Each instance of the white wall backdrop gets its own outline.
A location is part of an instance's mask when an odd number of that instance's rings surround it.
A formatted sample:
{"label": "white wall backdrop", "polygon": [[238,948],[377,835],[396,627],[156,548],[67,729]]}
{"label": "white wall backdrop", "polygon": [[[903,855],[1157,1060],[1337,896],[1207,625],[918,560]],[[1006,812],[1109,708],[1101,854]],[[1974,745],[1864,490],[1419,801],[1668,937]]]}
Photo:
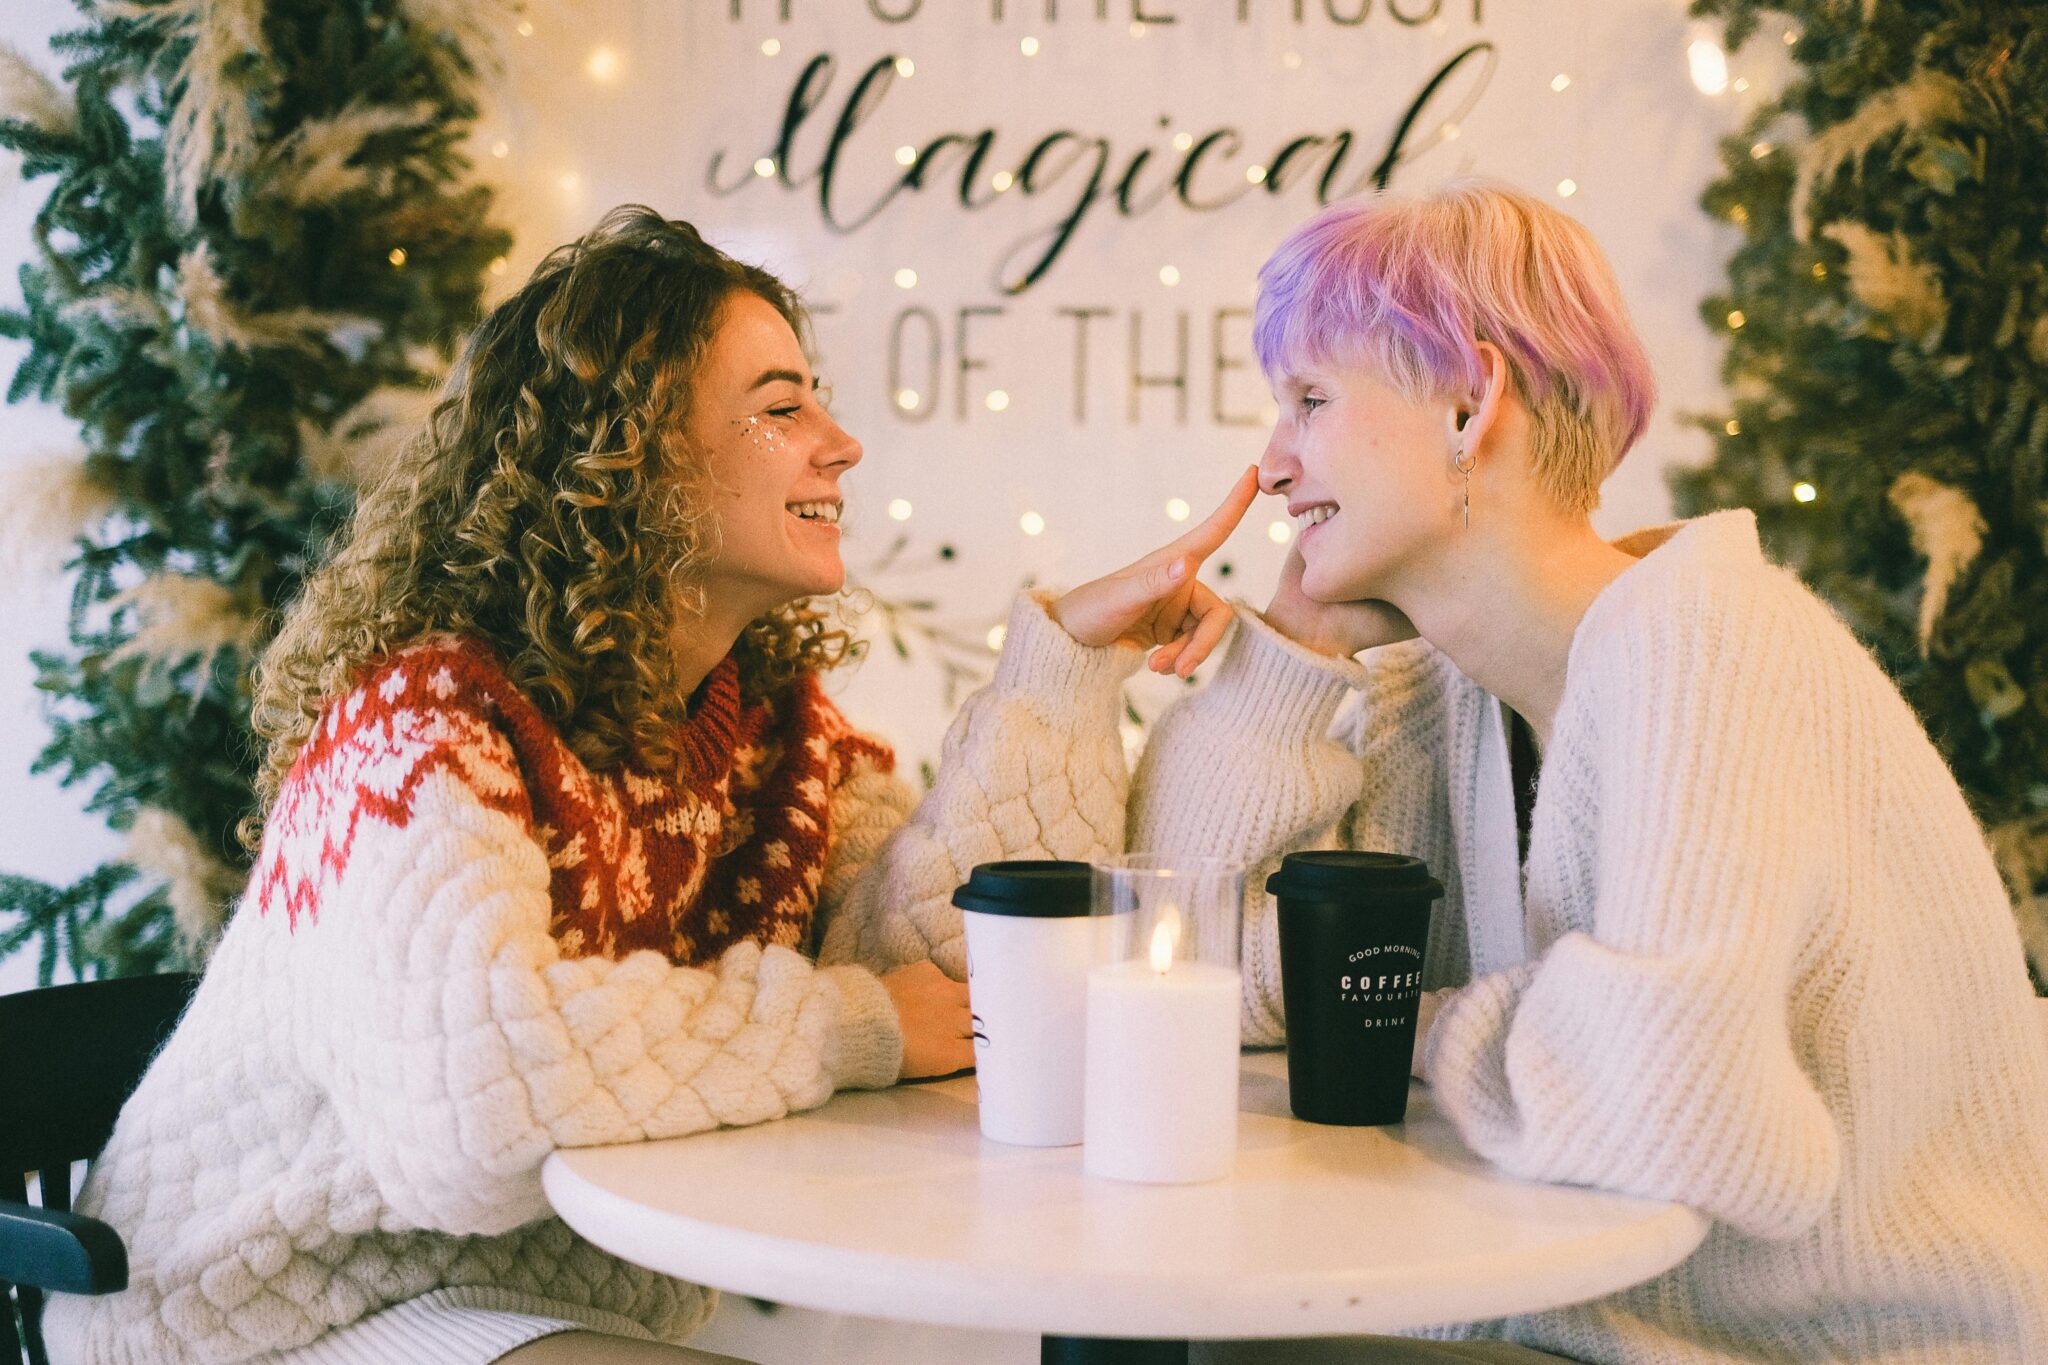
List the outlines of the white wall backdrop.
{"label": "white wall backdrop", "polygon": [[[1656,423],[1610,484],[1598,524],[1614,533],[1667,516],[1664,470],[1707,453],[1677,416],[1715,405],[1717,347],[1696,313],[1734,239],[1696,208],[1720,140],[1779,78],[1783,48],[1768,31],[1731,60],[1728,86],[1712,94],[1689,76],[1688,47],[1714,33],[1686,20],[1683,0],[1590,0],[1535,6],[1484,0],[765,0],[557,0],[505,21],[505,73],[474,144],[518,244],[493,283],[500,293],[616,203],[638,202],[695,222],[725,247],[785,273],[818,310],[818,367],[868,457],[849,482],[846,552],[855,576],[885,599],[935,602],[915,618],[967,646],[938,654],[983,668],[988,633],[1021,581],[1076,582],[1172,536],[1189,507],[1198,517],[1262,447],[1268,399],[1250,358],[1248,316],[1258,264],[1289,227],[1385,166],[1395,187],[1419,187],[1468,169],[1500,176],[1548,197],[1584,221],[1607,247],[1663,384]],[[41,740],[24,651],[61,638],[61,585],[12,576],[0,657],[0,868],[56,879],[82,872],[109,847],[103,830],[26,767]],[[935,754],[950,709],[933,642],[913,632],[907,663],[884,642],[835,685],[851,715],[897,744],[907,768]],[[1217,558],[1225,589],[1259,598],[1285,550],[1264,503]],[[13,278],[46,187],[24,183],[0,167],[0,299],[19,300]],[[67,0],[9,0],[0,34],[55,69],[46,40],[76,17]],[[59,414],[26,404],[0,412],[0,459],[11,461],[71,435]],[[1140,709],[1155,710],[1176,684],[1145,678]],[[0,966],[0,989],[22,983],[20,963]]]}

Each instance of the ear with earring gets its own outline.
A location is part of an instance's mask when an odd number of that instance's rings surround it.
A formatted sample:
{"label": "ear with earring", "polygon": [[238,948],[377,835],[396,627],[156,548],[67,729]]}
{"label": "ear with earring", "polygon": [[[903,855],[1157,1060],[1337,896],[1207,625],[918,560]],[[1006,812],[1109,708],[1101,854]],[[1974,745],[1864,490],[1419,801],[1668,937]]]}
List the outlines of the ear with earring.
{"label": "ear with earring", "polygon": [[1468,416],[1453,408],[1449,420],[1453,465],[1462,478],[1462,521],[1464,527],[1470,528],[1470,476],[1476,466],[1476,452],[1468,448],[1465,440],[1464,429]]}

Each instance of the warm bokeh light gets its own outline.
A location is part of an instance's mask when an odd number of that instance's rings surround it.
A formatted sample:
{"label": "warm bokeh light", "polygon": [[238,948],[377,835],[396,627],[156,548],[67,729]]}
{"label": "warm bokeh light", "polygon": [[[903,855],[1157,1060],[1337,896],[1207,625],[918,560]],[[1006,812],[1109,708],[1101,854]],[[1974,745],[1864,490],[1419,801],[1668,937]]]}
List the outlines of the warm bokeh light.
{"label": "warm bokeh light", "polygon": [[1726,54],[1719,45],[1703,37],[1692,42],[1687,49],[1688,66],[1691,78],[1698,89],[1709,95],[1719,95],[1727,89],[1729,80]]}

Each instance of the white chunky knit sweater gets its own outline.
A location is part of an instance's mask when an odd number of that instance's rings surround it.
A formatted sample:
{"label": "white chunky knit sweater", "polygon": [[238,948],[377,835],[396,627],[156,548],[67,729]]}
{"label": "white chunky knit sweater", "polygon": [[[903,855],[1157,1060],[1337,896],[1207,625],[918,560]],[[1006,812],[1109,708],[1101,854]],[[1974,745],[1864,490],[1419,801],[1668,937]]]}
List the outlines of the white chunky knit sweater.
{"label": "white chunky knit sweater", "polygon": [[1585,1361],[1669,1365],[1777,1361],[2000,1365],[2048,1362],[2048,1059],[2004,890],[1952,777],[1888,678],[1820,601],[1760,553],[1752,515],[1735,511],[1688,522],[1609,585],[1581,620],[1543,769],[1523,879],[1500,705],[1421,640],[1334,662],[1293,646],[1248,610],[1216,680],[1162,718],[1133,785],[1132,845],[1236,856],[1252,865],[1245,950],[1247,1040],[1283,1037],[1276,930],[1263,879],[1286,850],[1340,845],[1421,855],[1448,888],[1433,925],[1424,986],[1455,986],[1425,1043],[1424,1071],[1436,1099],[1474,1148],[1513,1174],[1688,1203],[1715,1219],[1707,1240],[1686,1262],[1643,1286],[1575,1307],[1429,1334],[1510,1340]]}
{"label": "white chunky knit sweater", "polygon": [[[79,1209],[112,1223],[130,1248],[130,1288],[103,1298],[54,1297],[45,1331],[59,1365],[158,1365],[239,1361],[304,1344],[382,1308],[446,1286],[509,1290],[533,1312],[557,1305],[625,1317],[666,1340],[684,1339],[711,1311],[707,1292],[609,1257],[550,1216],[538,1170],[551,1149],[671,1136],[770,1119],[823,1102],[836,1088],[893,1084],[901,1046],[893,1006],[874,973],[929,956],[957,978],[965,973],[959,919],[948,898],[976,862],[1015,857],[1094,859],[1122,847],[1127,775],[1117,729],[1121,684],[1142,658],[1137,649],[1082,650],[1028,596],[1019,600],[994,681],[968,702],[949,733],[935,789],[918,803],[902,781],[860,765],[830,794],[829,841],[818,902],[821,968],[790,948],[741,942],[703,970],[642,950],[617,958],[565,956],[550,932],[550,860],[514,811],[523,778],[503,735],[480,726],[452,762],[421,774],[406,767],[399,723],[357,763],[366,800],[328,805],[329,826],[290,833],[318,890],[318,915],[237,912],[187,1014],[129,1102],[81,1197]],[[411,818],[395,825],[379,814],[396,783],[406,782]]]}

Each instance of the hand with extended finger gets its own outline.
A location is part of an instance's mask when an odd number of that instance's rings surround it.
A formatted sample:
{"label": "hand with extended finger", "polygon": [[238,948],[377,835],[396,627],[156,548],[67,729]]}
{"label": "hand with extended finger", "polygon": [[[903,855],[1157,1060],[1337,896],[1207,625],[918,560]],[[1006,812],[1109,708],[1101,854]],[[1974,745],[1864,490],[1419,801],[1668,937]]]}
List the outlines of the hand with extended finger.
{"label": "hand with extended finger", "polygon": [[1303,559],[1298,545],[1288,553],[1274,596],[1263,614],[1267,624],[1307,648],[1334,657],[1348,657],[1373,647],[1415,638],[1418,632],[1403,612],[1389,603],[1377,600],[1324,603],[1310,599],[1302,589]]}
{"label": "hand with extended finger", "polygon": [[1156,671],[1188,676],[1214,648],[1233,618],[1229,605],[1196,579],[1201,563],[1227,540],[1259,492],[1255,467],[1243,474],[1214,513],[1175,541],[1110,574],[1074,589],[1051,604],[1050,614],[1077,642],[1097,648],[1121,641],[1152,647],[1150,666]]}

